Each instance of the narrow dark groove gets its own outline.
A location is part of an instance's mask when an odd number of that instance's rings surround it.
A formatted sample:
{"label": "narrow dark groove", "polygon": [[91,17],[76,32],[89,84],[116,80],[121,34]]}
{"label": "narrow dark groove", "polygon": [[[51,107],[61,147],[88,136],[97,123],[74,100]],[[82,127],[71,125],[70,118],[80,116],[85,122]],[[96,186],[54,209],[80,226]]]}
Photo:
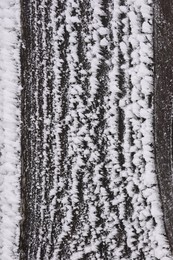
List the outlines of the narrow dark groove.
{"label": "narrow dark groove", "polygon": [[[30,124],[28,124],[30,121],[30,102],[31,104],[29,90],[23,87],[21,95],[21,116],[22,120],[21,131],[21,158],[22,164],[21,175],[22,173],[21,180],[21,210],[22,216],[20,236],[20,259],[28,259],[27,256],[28,246],[28,242],[26,238],[26,234],[28,234],[28,229],[27,222],[33,222],[30,214],[30,206],[28,202],[30,201],[29,197],[30,187],[28,175],[28,171],[31,166],[31,161],[27,159],[30,155],[30,146],[31,148],[30,139],[31,141],[30,134]],[[21,69],[21,82],[22,86],[26,86],[25,85],[26,80],[29,80],[30,64],[28,64],[28,57],[30,56],[30,52],[29,48],[31,41],[31,36],[32,34],[30,24],[30,2],[23,1],[21,0],[21,14],[22,34],[21,36],[22,40],[20,56],[21,64],[22,64]]]}
{"label": "narrow dark groove", "polygon": [[172,165],[172,122],[171,118],[172,114],[172,100],[173,90],[172,86],[173,70],[173,63],[172,59],[173,51],[173,34],[172,30],[173,22],[173,5],[172,1],[156,0],[154,7],[154,65],[155,63],[154,72],[154,122],[155,144],[155,158],[156,168],[163,212],[164,216],[164,221],[166,232],[172,252],[173,252],[173,220],[172,216],[173,212],[173,204],[172,200],[173,196],[173,188],[172,175],[173,173],[171,165]]}

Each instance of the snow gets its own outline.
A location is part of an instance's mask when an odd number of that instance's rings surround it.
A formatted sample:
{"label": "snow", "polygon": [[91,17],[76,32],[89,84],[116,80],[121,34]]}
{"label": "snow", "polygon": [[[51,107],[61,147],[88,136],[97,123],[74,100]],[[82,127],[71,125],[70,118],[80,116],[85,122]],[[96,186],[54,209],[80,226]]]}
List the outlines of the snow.
{"label": "snow", "polygon": [[19,211],[20,195],[20,189],[19,185],[20,175],[20,129],[20,112],[19,108],[20,102],[19,95],[21,87],[18,80],[20,75],[19,52],[20,43],[18,39],[19,33],[19,20],[20,18],[19,1],[0,1],[0,29],[1,33],[0,42],[0,61],[1,65],[0,70],[0,128],[1,136],[0,145],[1,149],[0,168],[0,180],[1,178],[0,190],[0,259],[9,260],[13,260],[18,259],[19,227],[20,215]]}

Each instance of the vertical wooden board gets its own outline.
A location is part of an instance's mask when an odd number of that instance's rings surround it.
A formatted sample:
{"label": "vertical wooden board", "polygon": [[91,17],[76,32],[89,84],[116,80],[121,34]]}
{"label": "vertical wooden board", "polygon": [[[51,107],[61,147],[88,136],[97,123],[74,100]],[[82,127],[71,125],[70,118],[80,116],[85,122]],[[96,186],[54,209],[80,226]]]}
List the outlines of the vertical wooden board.
{"label": "vertical wooden board", "polygon": [[168,239],[172,249],[173,249],[173,177],[173,170],[172,166],[173,154],[173,126],[172,122],[173,108],[173,1],[156,0],[154,7],[154,64],[155,68],[154,73],[154,114],[155,122],[154,120],[155,140],[155,149],[156,169],[158,178],[163,210],[165,226]]}

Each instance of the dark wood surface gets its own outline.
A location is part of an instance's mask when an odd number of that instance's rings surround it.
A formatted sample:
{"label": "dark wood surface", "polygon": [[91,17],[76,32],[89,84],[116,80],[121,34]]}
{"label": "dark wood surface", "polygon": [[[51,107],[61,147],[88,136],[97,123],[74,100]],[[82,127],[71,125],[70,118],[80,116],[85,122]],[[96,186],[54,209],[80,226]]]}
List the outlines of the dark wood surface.
{"label": "dark wood surface", "polygon": [[156,169],[158,178],[165,224],[166,231],[167,237],[173,251],[173,3],[171,0],[167,1],[161,0],[156,0],[154,7],[154,107],[155,105],[154,114],[155,152],[156,164]]}

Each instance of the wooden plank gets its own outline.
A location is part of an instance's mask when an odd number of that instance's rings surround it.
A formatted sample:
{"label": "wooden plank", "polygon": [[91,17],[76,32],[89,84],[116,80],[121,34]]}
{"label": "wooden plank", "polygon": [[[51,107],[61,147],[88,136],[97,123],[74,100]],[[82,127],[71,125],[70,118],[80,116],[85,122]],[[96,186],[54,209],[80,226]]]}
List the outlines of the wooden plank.
{"label": "wooden plank", "polygon": [[173,2],[171,1],[158,0],[155,2],[154,15],[154,62],[155,66],[154,73],[154,112],[155,143],[155,150],[156,168],[159,184],[164,217],[165,226],[167,235],[170,245],[173,251],[173,180],[172,156],[173,152],[173,135],[172,131],[173,126],[172,123],[173,105],[172,101],[173,93]]}

